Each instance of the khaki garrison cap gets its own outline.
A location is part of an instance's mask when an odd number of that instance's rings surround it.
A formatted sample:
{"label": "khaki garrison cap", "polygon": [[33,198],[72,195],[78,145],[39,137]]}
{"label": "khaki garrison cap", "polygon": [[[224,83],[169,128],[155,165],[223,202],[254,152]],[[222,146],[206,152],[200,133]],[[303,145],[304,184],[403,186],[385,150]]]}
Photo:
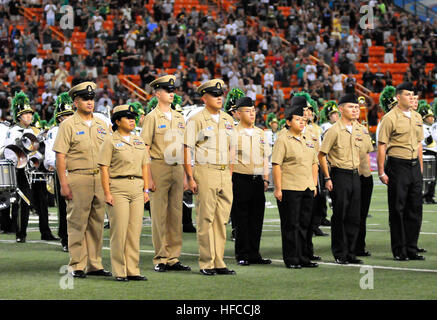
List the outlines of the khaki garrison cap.
{"label": "khaki garrison cap", "polygon": [[83,82],[79,84],[70,89],[68,93],[73,100],[78,96],[81,97],[87,97],[94,98],[95,94],[96,87],[97,87],[95,83],[91,82]]}
{"label": "khaki garrison cap", "polygon": [[176,77],[173,75],[167,75],[158,78],[148,84],[154,89],[164,89],[171,92],[175,90],[175,85]]}
{"label": "khaki garrison cap", "polygon": [[208,81],[204,83],[198,88],[197,92],[202,96],[206,93],[221,94],[221,95],[224,93],[223,89],[224,85],[224,81],[220,79],[214,79]]}

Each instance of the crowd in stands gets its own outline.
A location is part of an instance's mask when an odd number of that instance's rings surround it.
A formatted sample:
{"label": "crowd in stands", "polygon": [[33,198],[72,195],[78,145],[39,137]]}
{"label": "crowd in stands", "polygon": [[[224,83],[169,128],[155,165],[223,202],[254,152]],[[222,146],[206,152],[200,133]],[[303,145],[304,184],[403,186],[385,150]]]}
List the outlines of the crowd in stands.
{"label": "crowd in stands", "polygon": [[[234,6],[226,10],[217,6],[222,1],[199,1],[208,7],[207,11],[188,7],[175,11],[175,0],[137,1],[115,0],[110,1],[68,0],[61,2],[73,6],[75,30],[62,29],[65,39],[62,43],[49,27],[58,25],[61,17],[59,1],[49,0],[1,0],[0,5],[0,106],[5,119],[13,93],[21,87],[29,96],[42,119],[50,119],[53,113],[53,102],[57,95],[71,87],[72,82],[85,79],[100,83],[95,107],[112,106],[139,99],[122,86],[118,78],[120,73],[139,77],[141,87],[150,93],[147,84],[157,76],[170,71],[176,75],[183,106],[200,103],[195,88],[202,81],[216,77],[224,79],[229,89],[239,87],[257,102],[257,125],[264,126],[266,113],[281,111],[294,91],[306,90],[322,105],[324,100],[335,99],[343,93],[356,89],[357,62],[367,64],[360,81],[365,87],[377,93],[393,81],[390,71],[383,72],[377,63],[369,62],[369,47],[384,46],[384,63],[402,62],[410,64],[402,80],[414,81],[421,95],[437,94],[437,67],[425,72],[425,64],[436,62],[436,24],[432,25],[406,13],[396,11],[390,1],[368,1],[374,15],[374,28],[361,28],[359,2],[345,1],[286,1],[282,0],[234,1]],[[75,32],[85,32],[84,49],[88,50],[88,55],[76,53],[71,40]],[[35,15],[30,21],[25,19],[18,8],[23,7],[42,7],[43,15],[41,22]],[[369,111],[369,117],[375,117],[376,107]],[[43,88],[38,87],[43,80]]]}

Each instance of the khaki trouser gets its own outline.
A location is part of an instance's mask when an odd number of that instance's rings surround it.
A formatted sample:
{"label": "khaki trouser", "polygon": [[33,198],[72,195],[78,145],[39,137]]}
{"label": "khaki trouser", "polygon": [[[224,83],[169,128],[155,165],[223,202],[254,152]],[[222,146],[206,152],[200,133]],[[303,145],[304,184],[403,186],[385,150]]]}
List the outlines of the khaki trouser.
{"label": "khaki trouser", "polygon": [[233,199],[232,182],[231,175],[229,169],[220,170],[218,165],[196,165],[194,171],[194,176],[198,189],[198,193],[196,201],[197,223],[197,236],[199,248],[199,265],[200,269],[226,268],[226,265],[223,259],[226,240],[226,225],[229,219]]}
{"label": "khaki trouser", "polygon": [[73,196],[72,200],[67,201],[67,222],[68,244],[70,259],[69,265],[74,270],[85,270],[85,267],[88,272],[103,269],[101,254],[102,248],[104,218],[105,212],[104,199],[104,195],[101,183],[100,174],[94,174],[94,175],[69,172],[67,178]]}
{"label": "khaki trouser", "polygon": [[111,179],[110,189],[114,202],[113,206],[106,205],[110,221],[110,240],[112,273],[116,277],[136,276],[140,274],[139,264],[140,254],[140,241],[144,211],[144,195],[143,191],[144,183],[141,177],[132,179],[124,178],[118,179]]}
{"label": "khaki trouser", "polygon": [[183,190],[184,170],[182,165],[168,165],[162,160],[152,160],[151,165],[151,174],[157,191],[150,193],[150,205],[152,221],[152,240],[155,251],[155,255],[152,262],[156,265],[160,263],[173,265],[179,261],[178,259],[180,255],[182,246],[182,208]]}

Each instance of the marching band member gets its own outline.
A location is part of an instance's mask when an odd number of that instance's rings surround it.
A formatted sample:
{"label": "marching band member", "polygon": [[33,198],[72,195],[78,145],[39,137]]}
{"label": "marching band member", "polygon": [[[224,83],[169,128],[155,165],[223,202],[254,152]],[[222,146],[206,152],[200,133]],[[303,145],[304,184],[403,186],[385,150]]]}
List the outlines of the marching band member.
{"label": "marching band member", "polygon": [[[16,173],[18,187],[29,200],[39,216],[39,227],[41,234],[41,239],[49,241],[60,240],[53,236],[50,229],[48,221],[48,217],[47,200],[45,192],[46,188],[45,182],[36,182],[29,185],[25,171],[25,167],[21,169],[17,168]],[[22,137],[26,133],[30,133],[37,137],[40,130],[31,124],[34,112],[30,105],[29,99],[25,93],[21,91],[17,93],[12,101],[12,107],[13,117],[16,124],[9,129],[4,145],[16,144]],[[26,231],[29,218],[29,206],[21,199],[12,205],[12,212],[13,222],[17,222],[16,237],[17,243],[25,243],[27,234]]]}
{"label": "marching band member", "polygon": [[[426,100],[420,100],[418,104],[418,108],[417,112],[422,116],[423,122],[424,139],[422,140],[423,152],[424,155],[429,155],[437,158],[437,142],[433,139],[432,132],[432,126],[435,120],[435,115],[431,107]],[[436,181],[430,182],[425,194],[423,195],[423,199],[425,203],[432,204],[436,203],[433,197],[434,197]]]}
{"label": "marching band member", "polygon": [[[56,170],[56,154],[53,150],[53,146],[57,135],[60,123],[67,119],[74,114],[73,107],[73,101],[66,91],[58,96],[55,102],[55,106],[54,117],[56,125],[50,128],[47,134],[47,138],[45,142],[45,147],[44,164],[46,169],[52,172]],[[60,195],[60,185],[58,175],[55,173],[55,195],[58,208],[58,217],[59,221],[58,226],[58,235],[61,240],[62,249],[64,252],[68,252],[67,214],[65,198]]]}
{"label": "marching band member", "polygon": [[105,212],[105,202],[97,160],[99,148],[107,136],[109,129],[104,121],[93,116],[96,83],[91,82],[81,82],[68,91],[76,110],[74,114],[60,124],[53,149],[56,153],[56,167],[59,178],[61,193],[67,200],[67,218],[68,248],[70,257],[69,266],[72,270],[73,277],[84,278],[88,275],[103,276],[112,276],[111,272],[104,270],[101,257],[103,236],[103,228]]}

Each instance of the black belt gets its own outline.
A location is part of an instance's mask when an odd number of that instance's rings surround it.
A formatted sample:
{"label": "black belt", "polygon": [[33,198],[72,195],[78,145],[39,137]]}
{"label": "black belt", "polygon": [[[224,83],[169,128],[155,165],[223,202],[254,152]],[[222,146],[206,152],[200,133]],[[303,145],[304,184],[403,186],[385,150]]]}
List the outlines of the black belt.
{"label": "black belt", "polygon": [[120,176],[110,178],[112,179],[126,179],[133,180],[137,178],[140,179],[142,179],[142,177],[140,177],[131,175],[129,176]]}
{"label": "black belt", "polygon": [[358,175],[358,169],[344,169],[336,167],[332,167],[331,170],[331,172],[336,172],[350,174],[354,174]]}
{"label": "black belt", "polygon": [[419,162],[418,158],[414,159],[404,159],[392,157],[388,157],[388,161],[389,161],[402,164],[411,165],[409,166],[413,167],[419,164]]}
{"label": "black belt", "polygon": [[247,179],[254,180],[260,179],[261,180],[263,179],[262,175],[255,175],[243,174],[235,172],[233,172],[233,175],[243,178]]}

